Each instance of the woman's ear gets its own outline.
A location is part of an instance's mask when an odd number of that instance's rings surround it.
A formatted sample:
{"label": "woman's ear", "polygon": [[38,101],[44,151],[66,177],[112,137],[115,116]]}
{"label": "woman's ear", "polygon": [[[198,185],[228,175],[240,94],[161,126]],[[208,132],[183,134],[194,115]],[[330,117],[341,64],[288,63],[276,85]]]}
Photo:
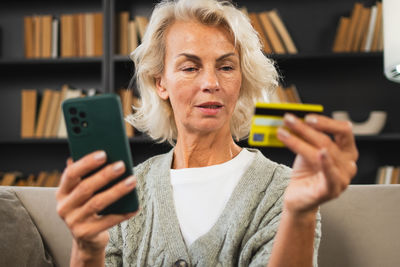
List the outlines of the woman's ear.
{"label": "woman's ear", "polygon": [[156,80],[157,93],[161,99],[166,100],[168,99],[169,95],[167,90],[164,86],[161,77],[157,77]]}

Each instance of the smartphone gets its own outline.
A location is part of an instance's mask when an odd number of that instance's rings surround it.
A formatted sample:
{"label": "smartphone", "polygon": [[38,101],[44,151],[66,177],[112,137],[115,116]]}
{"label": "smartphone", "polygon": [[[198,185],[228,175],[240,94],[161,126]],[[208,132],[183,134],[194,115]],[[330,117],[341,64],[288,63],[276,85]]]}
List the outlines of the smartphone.
{"label": "smartphone", "polygon": [[[115,184],[133,174],[133,163],[128,139],[126,135],[125,126],[120,98],[114,94],[103,94],[93,96],[68,99],[61,103],[67,130],[69,147],[71,156],[74,161],[78,160],[89,153],[99,150],[104,150],[107,155],[107,162],[102,166],[85,176],[83,179],[93,174],[108,164],[121,160],[125,163],[126,171],[119,177],[101,189],[96,193],[106,190]],[[136,189],[135,189],[98,213],[101,215],[112,214],[120,214],[137,211],[139,204]]]}

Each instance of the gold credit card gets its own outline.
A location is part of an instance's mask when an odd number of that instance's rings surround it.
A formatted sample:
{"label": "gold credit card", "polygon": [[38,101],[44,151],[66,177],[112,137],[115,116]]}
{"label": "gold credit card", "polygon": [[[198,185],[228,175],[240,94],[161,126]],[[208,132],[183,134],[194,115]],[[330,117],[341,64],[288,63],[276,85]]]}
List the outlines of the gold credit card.
{"label": "gold credit card", "polygon": [[277,131],[278,127],[283,125],[283,117],[285,113],[291,113],[302,119],[309,113],[314,113],[321,114],[323,111],[323,106],[318,104],[281,103],[264,103],[258,102],[255,107],[255,113],[252,118],[250,134],[248,143],[252,146],[261,146],[282,147],[286,146],[277,138]]}

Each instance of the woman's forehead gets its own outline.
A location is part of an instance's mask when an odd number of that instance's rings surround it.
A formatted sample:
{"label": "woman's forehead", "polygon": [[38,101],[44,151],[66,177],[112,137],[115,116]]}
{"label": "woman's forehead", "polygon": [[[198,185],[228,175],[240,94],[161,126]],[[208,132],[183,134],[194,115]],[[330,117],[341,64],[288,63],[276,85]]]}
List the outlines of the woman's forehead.
{"label": "woman's forehead", "polygon": [[209,52],[219,53],[236,52],[233,39],[228,31],[221,26],[208,26],[195,21],[175,21],[169,28],[166,33],[166,47],[167,53],[178,54],[185,52],[198,53],[211,53]]}

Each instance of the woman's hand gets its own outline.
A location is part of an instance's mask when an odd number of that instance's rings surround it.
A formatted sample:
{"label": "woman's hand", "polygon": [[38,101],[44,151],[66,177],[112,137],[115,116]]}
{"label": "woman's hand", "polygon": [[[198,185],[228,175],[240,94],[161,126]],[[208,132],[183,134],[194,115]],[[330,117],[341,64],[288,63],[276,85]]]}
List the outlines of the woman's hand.
{"label": "woman's hand", "polygon": [[137,213],[119,214],[115,214],[100,216],[96,214],[115,201],[134,189],[136,185],[136,180],[134,176],[128,178],[118,183],[109,189],[97,194],[94,193],[114,179],[120,176],[125,171],[125,167],[122,161],[107,165],[100,170],[88,177],[82,180],[81,178],[103,165],[106,161],[106,153],[103,151],[97,151],[87,155],[74,163],[68,158],[67,166],[62,175],[60,185],[56,193],[57,205],[57,211],[59,215],[65,222],[72,234],[74,239],[74,245],[79,252],[79,254],[89,258],[93,255],[97,255],[103,253],[108,241],[109,236],[107,229],[135,215]]}
{"label": "woman's hand", "polygon": [[[329,200],[337,197],[345,190],[357,171],[356,162],[358,158],[358,152],[355,143],[351,125],[349,122],[334,120],[328,117],[314,114],[306,116],[304,122],[291,114],[286,114],[284,118],[284,123],[290,132],[282,128],[278,128],[278,138],[290,149],[297,154],[293,167],[292,179],[285,192],[284,204],[286,209],[294,214],[304,214],[317,211],[319,205]],[[333,140],[327,135],[329,134],[333,136]]]}

